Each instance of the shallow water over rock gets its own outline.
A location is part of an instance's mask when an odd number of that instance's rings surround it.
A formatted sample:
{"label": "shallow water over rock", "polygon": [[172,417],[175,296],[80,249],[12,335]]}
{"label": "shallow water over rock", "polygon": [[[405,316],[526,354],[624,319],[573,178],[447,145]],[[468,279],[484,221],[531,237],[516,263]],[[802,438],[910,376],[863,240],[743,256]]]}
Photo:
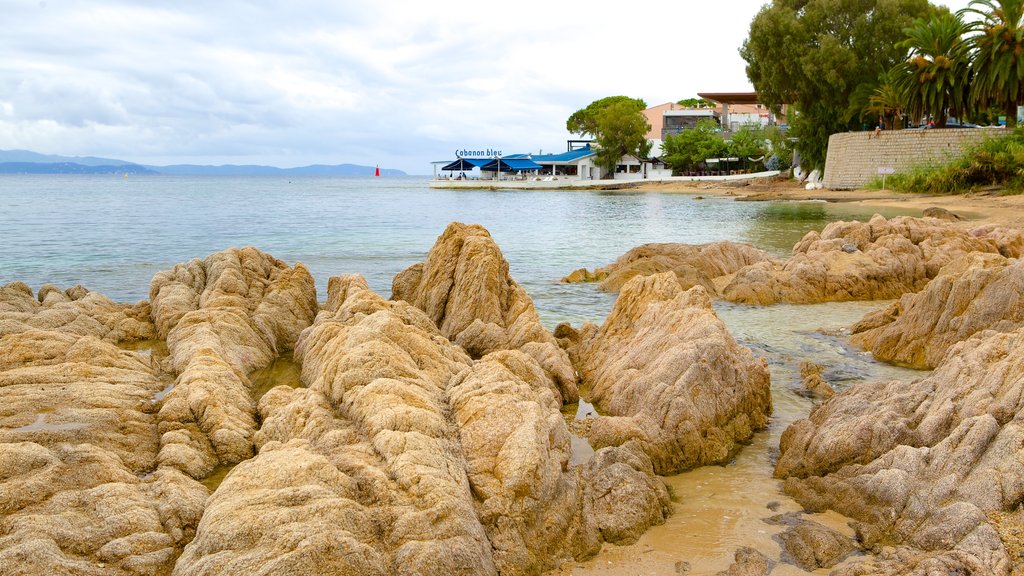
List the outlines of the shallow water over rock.
{"label": "shallow water over rock", "polygon": [[267,367],[256,370],[249,374],[250,385],[250,394],[257,403],[269,390],[277,386],[282,385],[297,388],[303,387],[301,380],[301,366],[294,360],[292,352],[288,352],[278,357]]}
{"label": "shallow water over rock", "polygon": [[[801,511],[802,507],[781,491],[782,482],[772,477],[779,439],[786,426],[808,414],[814,402],[801,394],[800,362],[808,360],[824,366],[824,378],[839,391],[858,382],[896,379],[913,380],[929,373],[883,364],[849,346],[844,329],[872,310],[885,306],[887,302],[856,302],[760,307],[716,302],[716,310],[737,340],[768,360],[771,371],[774,410],[768,431],[758,432],[750,444],[743,447],[729,465],[703,467],[664,479],[674,493],[673,514],[664,525],[651,528],[632,546],[605,545],[598,556],[586,562],[564,564],[562,574],[713,574],[732,565],[734,552],[743,545],[752,547],[779,563],[782,550],[773,538],[786,528],[764,522],[777,514]],[[853,536],[844,516],[831,512],[807,517],[846,535]],[[797,566],[781,563],[772,571],[773,576],[807,574]],[[814,573],[828,574],[824,569]]]}

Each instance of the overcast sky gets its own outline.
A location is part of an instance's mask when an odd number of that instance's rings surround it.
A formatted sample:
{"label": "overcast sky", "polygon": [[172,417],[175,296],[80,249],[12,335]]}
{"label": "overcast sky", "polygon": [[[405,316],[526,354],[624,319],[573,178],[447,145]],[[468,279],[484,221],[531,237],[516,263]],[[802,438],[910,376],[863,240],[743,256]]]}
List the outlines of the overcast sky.
{"label": "overcast sky", "polygon": [[[570,1],[450,2],[301,0],[248,2],[234,1],[0,0],[5,27],[0,43],[0,149],[26,149],[49,154],[107,156],[150,164],[195,163],[257,163],[286,167],[317,163],[378,165],[418,174],[431,173],[430,160],[454,159],[455,149],[499,149],[506,153],[565,150],[567,115],[598,98],[619,94],[643,98],[650,106],[710,91],[752,91],[737,51],[764,0],[617,2]],[[967,4],[965,0],[943,3],[956,10]]]}

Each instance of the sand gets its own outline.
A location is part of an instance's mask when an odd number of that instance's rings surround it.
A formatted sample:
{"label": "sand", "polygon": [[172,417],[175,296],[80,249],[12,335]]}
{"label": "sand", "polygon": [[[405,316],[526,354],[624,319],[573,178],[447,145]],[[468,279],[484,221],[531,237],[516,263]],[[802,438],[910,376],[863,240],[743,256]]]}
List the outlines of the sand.
{"label": "sand", "polygon": [[832,202],[846,202],[871,207],[896,207],[923,210],[930,207],[941,207],[960,216],[970,224],[989,223],[1024,228],[1024,195],[1001,195],[995,190],[965,194],[947,195],[931,195],[902,193],[889,190],[852,190],[848,191],[818,190],[807,191],[797,182],[779,179],[724,182],[655,182],[643,183],[633,190],[686,193],[702,196],[733,196],[742,201],[821,200]]}

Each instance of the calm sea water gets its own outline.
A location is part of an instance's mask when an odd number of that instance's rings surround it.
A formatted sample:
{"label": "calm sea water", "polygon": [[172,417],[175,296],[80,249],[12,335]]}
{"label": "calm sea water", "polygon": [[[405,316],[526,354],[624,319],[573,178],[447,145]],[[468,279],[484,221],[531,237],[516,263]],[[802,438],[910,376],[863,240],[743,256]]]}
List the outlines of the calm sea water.
{"label": "calm sea water", "polygon": [[782,256],[804,233],[834,219],[866,218],[872,214],[848,205],[817,203],[746,203],[718,198],[694,199],[693,195],[583,191],[430,191],[424,178],[325,178],[225,177],[0,175],[0,284],[20,279],[36,289],[47,282],[63,287],[80,284],[122,302],[148,298],[149,282],[156,271],[230,247],[252,245],[290,263],[302,261],[313,273],[323,300],[329,275],[362,273],[376,291],[389,297],[392,276],[423,257],[450,221],[482,224],[490,231],[510,263],[512,275],[529,291],[547,324],[563,320],[600,319],[610,306],[612,299],[588,286],[559,285],[558,279],[577,268],[603,266],[636,245],[647,242],[701,243],[727,239],[750,242]]}

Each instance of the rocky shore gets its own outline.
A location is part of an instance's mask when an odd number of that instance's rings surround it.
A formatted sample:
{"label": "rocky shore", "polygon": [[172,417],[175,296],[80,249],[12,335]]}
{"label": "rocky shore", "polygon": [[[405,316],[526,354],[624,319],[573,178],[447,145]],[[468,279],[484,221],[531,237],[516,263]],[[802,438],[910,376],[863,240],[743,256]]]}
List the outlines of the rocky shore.
{"label": "rocky shore", "polygon": [[[785,261],[772,258],[755,247],[726,242],[700,246],[665,244],[639,246],[602,270],[573,272],[565,281],[598,281],[619,297],[604,323],[547,330],[491,235],[481,226],[451,223],[422,261],[395,275],[390,299],[372,291],[360,275],[333,276],[320,303],[309,271],[252,248],[228,249],[154,275],[148,301],[121,305],[85,288],[30,287],[15,281],[0,291],[0,574],[537,574],[597,555],[603,543],[628,545],[672,514],[673,502],[661,476],[728,462],[771,420],[772,400],[768,364],[732,337],[712,305],[714,298],[749,305],[899,298],[853,325],[851,342],[883,360],[935,370],[914,382],[878,382],[831,391],[820,366],[806,365],[804,378],[821,403],[783,433],[774,475],[807,512],[833,510],[854,519],[855,540],[794,513],[770,520],[782,528],[772,559],[805,570],[834,567],[834,574],[1012,574],[1024,571],[1024,422],[1024,316],[1021,312],[1023,234],[1019,227],[977,226],[939,218],[875,218],[867,222],[838,222],[808,233]],[[250,375],[289,354],[301,368],[301,386],[258,391]],[[737,547],[731,574],[771,574],[780,568],[763,551]],[[582,426],[562,412],[582,397],[597,413]]]}

